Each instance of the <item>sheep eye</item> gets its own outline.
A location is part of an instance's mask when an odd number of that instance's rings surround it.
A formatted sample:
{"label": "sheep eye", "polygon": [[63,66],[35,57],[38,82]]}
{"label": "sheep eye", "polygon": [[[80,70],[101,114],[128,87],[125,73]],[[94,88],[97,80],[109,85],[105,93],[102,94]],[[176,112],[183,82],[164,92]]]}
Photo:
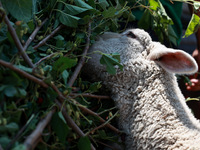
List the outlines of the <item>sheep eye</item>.
{"label": "sheep eye", "polygon": [[136,36],[133,32],[129,32],[128,34],[127,32],[127,36],[131,38],[136,38]]}

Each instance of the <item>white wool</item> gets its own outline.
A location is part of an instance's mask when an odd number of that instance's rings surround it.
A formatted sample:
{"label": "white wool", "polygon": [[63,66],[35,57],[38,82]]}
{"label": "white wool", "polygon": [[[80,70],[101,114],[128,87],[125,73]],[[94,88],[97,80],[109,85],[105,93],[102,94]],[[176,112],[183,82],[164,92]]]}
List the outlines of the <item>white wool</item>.
{"label": "white wool", "polygon": [[[124,67],[122,72],[118,69],[116,75],[111,75],[106,72],[106,68],[98,62],[102,56],[94,52],[84,68],[84,71],[94,79],[97,80],[102,80],[105,86],[110,89],[112,98],[115,101],[120,113],[119,122],[119,127],[127,134],[126,141],[126,150],[150,150],[154,149],[183,150],[200,150],[200,125],[199,121],[195,119],[193,115],[187,106],[184,98],[178,86],[174,73],[194,73],[197,69],[197,65],[192,57],[177,49],[177,54],[181,54],[181,57],[177,56],[178,59],[184,60],[184,65],[177,71],[174,63],[168,62],[168,57],[173,59],[176,58],[176,54],[159,43],[152,41],[148,33],[140,29],[130,29],[121,34],[113,33],[107,33],[100,38],[90,49],[90,53],[97,51],[101,51],[104,53],[119,53],[121,58],[121,63]],[[132,38],[128,35],[131,31],[136,37]],[[170,54],[165,57],[158,59],[165,54]],[[165,63],[169,63],[170,65],[165,65]],[[183,70],[182,67],[186,67]]]}

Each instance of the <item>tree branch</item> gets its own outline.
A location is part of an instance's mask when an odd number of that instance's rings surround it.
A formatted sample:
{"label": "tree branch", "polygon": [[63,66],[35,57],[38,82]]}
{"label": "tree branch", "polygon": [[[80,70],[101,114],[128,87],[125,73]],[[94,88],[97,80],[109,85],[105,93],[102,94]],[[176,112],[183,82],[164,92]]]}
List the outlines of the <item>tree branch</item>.
{"label": "tree branch", "polygon": [[117,111],[114,115],[105,122],[99,126],[93,129],[93,130],[88,133],[88,134],[92,133],[93,135],[95,131],[98,130],[103,127],[107,125],[107,123],[108,125],[110,121],[115,117],[117,117],[115,116],[119,113]]}
{"label": "tree branch", "polygon": [[34,39],[41,27],[45,24],[48,19],[46,18],[41,24],[40,26],[37,26],[28,39],[25,44],[23,50],[24,48],[24,52],[28,47],[29,45]]}
{"label": "tree branch", "polygon": [[15,67],[10,63],[6,62],[2,60],[0,60],[0,65],[1,65],[10,69],[18,73],[28,79],[42,86],[43,87],[48,88],[49,86],[43,81],[35,77],[34,76],[27,73]]}
{"label": "tree branch", "polygon": [[52,32],[41,41],[35,46],[33,47],[35,50],[44,45],[48,39],[49,39],[55,34],[62,28],[65,26],[63,25],[58,26],[53,32]]}
{"label": "tree branch", "polygon": [[[43,81],[23,71],[13,66],[13,65],[2,60],[0,60],[0,65],[2,65],[8,68],[9,68],[14,71],[27,78],[28,79],[29,79],[34,82],[35,82],[45,88],[47,88],[50,86],[48,85]],[[99,116],[99,115],[87,108],[80,105],[80,103],[76,102],[79,108],[85,112],[89,114],[93,115],[99,118],[99,119],[103,124],[105,121],[105,120]],[[54,84],[51,84],[51,87],[57,92],[59,97],[58,97],[61,103],[63,103],[66,98],[63,95]],[[119,134],[121,133],[120,131],[113,126],[109,124],[106,124],[106,126],[115,132]]]}
{"label": "tree branch", "polygon": [[38,61],[38,62],[34,64],[36,69],[37,67],[41,62],[54,56],[55,55],[57,54],[55,53],[53,53],[49,55],[45,57],[44,57]]}
{"label": "tree branch", "polygon": [[89,97],[99,99],[112,99],[108,96],[96,95],[88,93],[76,94],[78,93],[70,93],[69,96],[80,97],[78,96]]}
{"label": "tree branch", "polygon": [[[73,120],[66,112],[67,112],[65,106],[62,106],[60,102],[57,100],[55,100],[56,103],[59,107],[62,112],[63,115],[66,121],[71,128],[81,137],[86,136],[82,131],[76,124]],[[95,150],[95,148],[91,143],[91,150]]]}
{"label": "tree branch", "polygon": [[[15,30],[10,23],[10,22],[6,14],[5,13],[4,21],[7,25],[9,33],[10,33],[17,48],[24,60],[29,66],[33,68],[34,66],[31,60],[25,52],[21,43],[17,35]],[[2,7],[3,9],[1,2],[0,3],[0,7]]]}
{"label": "tree branch", "polygon": [[[99,117],[99,121],[103,123],[107,122],[100,116],[96,113],[87,108],[82,106],[78,106],[83,112],[84,110],[84,112],[97,117],[98,119]],[[121,131],[116,128],[110,124],[108,123],[104,125],[109,128],[118,134],[121,134]]]}
{"label": "tree branch", "polygon": [[56,110],[55,106],[46,116],[43,120],[40,121],[36,128],[31,134],[31,135],[28,136],[24,143],[25,147],[26,145],[26,150],[30,150],[34,149],[34,148],[37,144],[38,140],[42,134],[42,133],[44,129],[51,120],[52,117]]}
{"label": "tree branch", "polygon": [[75,69],[75,70],[72,75],[68,83],[68,86],[71,87],[72,87],[72,86],[77,78],[78,75],[85,61],[85,57],[87,54],[89,47],[90,43],[91,29],[91,23],[89,23],[88,28],[88,34],[85,48],[82,54],[82,56],[76,68]]}

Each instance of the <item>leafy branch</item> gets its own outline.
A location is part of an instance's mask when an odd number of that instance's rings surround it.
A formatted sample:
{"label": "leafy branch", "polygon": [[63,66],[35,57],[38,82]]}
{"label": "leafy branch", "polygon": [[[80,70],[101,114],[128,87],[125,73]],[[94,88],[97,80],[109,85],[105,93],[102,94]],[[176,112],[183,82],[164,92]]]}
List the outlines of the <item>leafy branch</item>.
{"label": "leafy branch", "polygon": [[[9,19],[8,18],[6,14],[4,14],[4,21],[7,25],[9,32],[11,35],[15,43],[15,44],[19,51],[22,56],[27,64],[31,67],[35,67],[34,66],[31,60],[25,52],[25,50],[22,45],[17,35],[15,30],[12,26]],[[0,1],[0,6],[2,10],[3,8],[1,2]],[[1,11],[1,13],[3,13],[6,11]]]}

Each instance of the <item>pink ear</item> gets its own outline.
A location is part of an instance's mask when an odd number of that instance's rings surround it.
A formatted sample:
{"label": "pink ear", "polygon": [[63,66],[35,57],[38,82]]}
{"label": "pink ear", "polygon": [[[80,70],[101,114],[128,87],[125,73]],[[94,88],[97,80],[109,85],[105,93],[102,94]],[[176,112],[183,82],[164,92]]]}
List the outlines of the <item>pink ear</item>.
{"label": "pink ear", "polygon": [[162,45],[162,46],[157,47],[154,49],[152,49],[152,53],[151,51],[148,57],[149,59],[154,61],[158,64],[164,69],[169,72],[179,74],[192,74],[198,71],[198,67],[196,62],[193,57],[192,57],[188,54],[185,52],[181,50],[178,50],[167,48]]}
{"label": "pink ear", "polygon": [[162,67],[167,71],[174,73],[181,74],[191,74],[197,72],[198,68],[197,64],[196,63],[193,58],[186,53],[182,51],[175,51],[174,53],[170,53],[170,52],[163,55],[158,59],[156,60],[155,61]]}

